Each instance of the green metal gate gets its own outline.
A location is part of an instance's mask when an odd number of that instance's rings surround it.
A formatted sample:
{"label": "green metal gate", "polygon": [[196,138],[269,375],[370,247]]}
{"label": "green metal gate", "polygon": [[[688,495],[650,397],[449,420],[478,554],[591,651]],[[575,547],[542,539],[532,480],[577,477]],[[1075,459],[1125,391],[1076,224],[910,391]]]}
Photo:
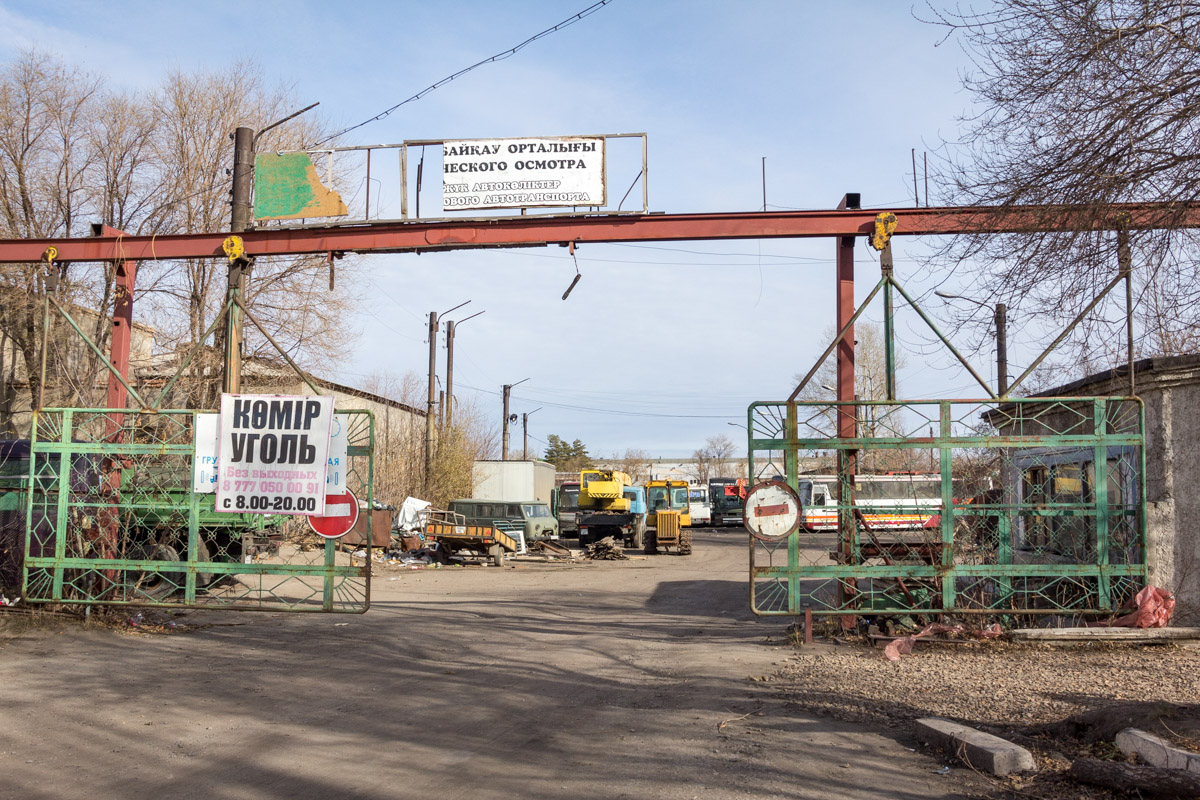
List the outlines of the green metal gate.
{"label": "green metal gate", "polygon": [[[355,566],[349,553],[309,532],[305,517],[215,513],[213,495],[192,492],[196,411],[187,410],[138,411],[68,408],[36,411],[29,458],[23,589],[26,602],[101,605],[142,605],[234,609],[364,613],[369,606],[370,558]],[[349,420],[347,485],[369,509],[373,503],[374,419],[369,411],[337,411]],[[371,514],[366,513],[366,541],[370,541]]]}
{"label": "green metal gate", "polygon": [[[748,410],[750,473],[756,480],[786,479],[809,509],[805,524],[781,542],[750,540],[751,608],[760,615],[861,614],[956,613],[1110,615],[1146,584],[1144,409],[1137,397],[1087,397],[837,403],[803,402],[753,403]],[[933,484],[933,497],[901,496],[870,500],[866,489],[883,474],[895,485]],[[816,522],[816,504],[826,488],[837,525],[823,527]],[[857,438],[837,438],[837,415],[853,414]],[[915,510],[929,518],[907,524],[894,522]]]}

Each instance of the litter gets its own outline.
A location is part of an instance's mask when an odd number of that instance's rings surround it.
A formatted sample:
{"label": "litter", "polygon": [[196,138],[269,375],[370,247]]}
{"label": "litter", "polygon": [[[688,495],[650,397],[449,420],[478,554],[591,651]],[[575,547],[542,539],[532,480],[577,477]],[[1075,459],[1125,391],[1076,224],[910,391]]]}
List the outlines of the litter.
{"label": "litter", "polygon": [[1174,595],[1161,588],[1148,586],[1137,594],[1134,600],[1136,611],[1108,622],[1098,623],[1098,626],[1107,627],[1162,628],[1167,626],[1173,614],[1176,601]]}
{"label": "litter", "polygon": [[983,629],[971,631],[966,630],[964,626],[956,624],[952,625],[935,623],[927,626],[918,633],[893,640],[884,649],[884,656],[888,661],[899,662],[901,655],[911,654],[916,640],[930,635],[946,633],[960,635],[967,634],[982,639],[991,639],[1003,636],[1003,631],[997,623]]}
{"label": "litter", "polygon": [[406,533],[420,532],[424,530],[426,511],[430,506],[430,502],[409,496],[400,506],[393,529]]}

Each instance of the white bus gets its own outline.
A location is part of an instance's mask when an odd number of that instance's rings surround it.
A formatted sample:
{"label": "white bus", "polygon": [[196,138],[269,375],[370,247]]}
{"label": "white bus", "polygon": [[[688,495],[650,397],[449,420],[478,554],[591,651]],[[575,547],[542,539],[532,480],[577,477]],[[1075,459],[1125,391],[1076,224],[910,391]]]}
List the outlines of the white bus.
{"label": "white bus", "polygon": [[[939,474],[888,474],[884,475],[854,475],[854,503],[872,529],[887,530],[914,530],[936,525],[942,509],[941,478]],[[803,527],[810,531],[838,530],[837,475],[805,475],[798,478],[798,491],[803,509]]]}

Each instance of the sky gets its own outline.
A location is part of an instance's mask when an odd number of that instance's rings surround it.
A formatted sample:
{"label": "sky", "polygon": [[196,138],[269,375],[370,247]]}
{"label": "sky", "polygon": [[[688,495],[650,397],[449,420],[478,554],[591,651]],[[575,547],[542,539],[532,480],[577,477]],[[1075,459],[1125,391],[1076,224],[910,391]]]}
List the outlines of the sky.
{"label": "sky", "polygon": [[[682,0],[614,0],[590,16],[496,63],[485,65],[345,137],[345,145],[421,140],[644,132],[648,138],[649,208],[669,213],[759,210],[765,197],[768,209],[832,209],[846,192],[860,192],[864,208],[913,206],[912,156],[955,136],[972,99],[959,86],[968,61],[956,42],[915,18],[909,5],[884,2],[686,2]],[[609,457],[633,448],[661,457],[688,456],[711,436],[727,435],[744,449],[746,407],[754,400],[783,400],[826,345],[834,314],[833,240],[756,240],[586,245],[572,257],[562,247],[366,256],[357,275],[363,300],[345,321],[351,357],[317,373],[356,386],[375,373],[426,375],[426,316],[471,300],[450,319],[486,312],[459,327],[455,342],[455,394],[501,420],[501,386],[514,383],[511,412],[528,413],[531,448],[541,451],[550,434],[583,441],[593,455]],[[204,2],[0,2],[0,59],[32,46],[101,74],[117,87],[150,91],[168,70],[216,70],[241,57],[255,60],[269,81],[285,82],[338,129],[359,123],[470,64],[512,47],[590,5],[590,0],[427,3]],[[898,380],[902,397],[977,397],[983,392],[931,342],[914,313],[898,313],[898,348],[908,354]],[[919,259],[929,244],[901,237],[894,243],[897,279],[922,298],[938,287],[970,297],[973,288],[931,273]],[[640,152],[614,144],[609,160],[609,195],[622,195],[640,170]],[[877,259],[864,244],[856,250],[858,294],[862,300],[879,278]],[[980,373],[994,383],[994,350],[985,345],[973,357]],[[1011,333],[1010,360],[1018,364],[1029,345]],[[566,302],[560,297],[577,272],[583,276]],[[930,297],[929,311],[946,316],[945,302]],[[439,348],[439,374],[445,375],[445,342]],[[522,444],[519,424],[512,434],[517,456]],[[437,192],[423,195],[428,217]]]}

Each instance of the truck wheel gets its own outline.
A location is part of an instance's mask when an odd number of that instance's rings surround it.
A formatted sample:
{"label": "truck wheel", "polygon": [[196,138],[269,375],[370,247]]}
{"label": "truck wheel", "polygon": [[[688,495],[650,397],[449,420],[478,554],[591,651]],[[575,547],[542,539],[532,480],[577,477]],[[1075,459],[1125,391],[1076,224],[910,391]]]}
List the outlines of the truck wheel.
{"label": "truck wheel", "polygon": [[645,537],[644,554],[651,555],[657,554],[657,534],[656,530],[646,530]]}
{"label": "truck wheel", "polygon": [[680,533],[678,553],[680,555],[690,555],[692,552],[692,534],[690,530],[685,529]]}
{"label": "truck wheel", "polygon": [[[148,572],[136,572],[132,588],[133,599],[146,599],[154,601],[161,601],[185,587],[186,579],[186,572]],[[137,557],[142,560],[177,562],[182,560],[179,551],[170,544],[161,544],[155,545],[151,543],[137,548]]]}
{"label": "truck wheel", "polygon": [[488,549],[488,556],[495,567],[502,567],[503,563],[504,551],[501,545],[495,544]]}

